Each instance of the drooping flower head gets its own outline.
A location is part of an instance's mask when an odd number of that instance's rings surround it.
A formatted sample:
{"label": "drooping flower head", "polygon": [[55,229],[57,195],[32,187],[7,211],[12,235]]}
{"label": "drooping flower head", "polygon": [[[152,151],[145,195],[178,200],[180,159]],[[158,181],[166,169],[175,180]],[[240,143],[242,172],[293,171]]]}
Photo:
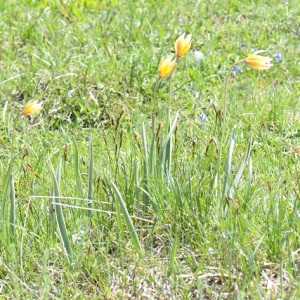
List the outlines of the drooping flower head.
{"label": "drooping flower head", "polygon": [[191,41],[192,35],[190,34],[185,37],[185,33],[184,33],[176,40],[175,45],[175,51],[176,55],[178,58],[184,55],[191,47]]}
{"label": "drooping flower head", "polygon": [[260,50],[253,53],[254,54],[249,54],[248,57],[243,60],[246,64],[250,65],[252,68],[260,70],[265,70],[270,69],[273,65],[271,64],[272,58],[267,57],[259,55],[257,54],[262,53],[267,51],[265,50]]}
{"label": "drooping flower head", "polygon": [[22,112],[22,116],[26,116],[34,114],[40,112],[42,108],[42,104],[37,102],[39,101],[37,100],[31,100],[25,105]]}
{"label": "drooping flower head", "polygon": [[174,69],[176,65],[176,59],[172,60],[172,56],[167,56],[169,57],[163,57],[160,62],[159,65],[159,77],[162,78],[163,78],[173,72]]}

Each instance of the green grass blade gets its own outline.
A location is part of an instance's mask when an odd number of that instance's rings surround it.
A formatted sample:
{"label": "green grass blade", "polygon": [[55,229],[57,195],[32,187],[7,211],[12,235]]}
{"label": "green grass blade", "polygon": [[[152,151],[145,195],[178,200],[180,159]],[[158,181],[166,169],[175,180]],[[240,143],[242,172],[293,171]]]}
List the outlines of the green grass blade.
{"label": "green grass blade", "polygon": [[[93,152],[92,137],[90,137],[89,146],[89,160],[88,177],[88,199],[92,200],[93,198],[93,169],[94,163]],[[90,200],[88,203],[88,207],[91,208],[92,204],[92,203]],[[91,216],[91,211],[89,211],[89,216]]]}
{"label": "green grass blade", "polygon": [[82,189],[81,179],[79,165],[79,154],[77,144],[74,138],[72,140],[73,145],[74,157],[74,169],[75,173],[76,187],[78,195],[78,197],[79,197],[83,198],[83,194]]}
{"label": "green grass blade", "polygon": [[[122,239],[124,242],[125,238],[124,230],[121,217],[120,206],[118,201],[116,201],[116,217],[117,225],[119,229],[118,240],[119,238],[122,242]],[[120,246],[120,250],[121,252],[121,248]]]}
{"label": "green grass blade", "polygon": [[2,192],[3,190],[2,199],[1,208],[0,221],[4,221],[5,213],[5,209],[6,199],[9,187],[9,183],[10,177],[12,173],[12,170],[14,158],[10,161],[9,166],[3,181]]}
{"label": "green grass blade", "polygon": [[10,187],[10,219],[9,217],[10,225],[10,231],[11,235],[14,235],[15,231],[15,219],[16,221],[15,214],[15,193],[14,180],[12,176],[12,174],[11,173],[9,177]]}
{"label": "green grass blade", "polygon": [[170,129],[167,136],[164,141],[162,145],[162,149],[165,149],[167,145],[167,144],[171,138],[174,131],[176,127],[178,117],[179,113],[177,110],[174,121],[172,125],[171,127],[170,125]]}
{"label": "green grass blade", "polygon": [[138,253],[141,254],[142,251],[140,243],[138,237],[137,233],[134,227],[129,214],[125,203],[120,193],[120,192],[114,183],[111,180],[111,183],[115,192],[117,196],[118,202],[120,206],[120,209],[123,215],[132,240],[134,246]]}
{"label": "green grass blade", "polygon": [[[170,175],[171,166],[172,160],[172,154],[173,146],[172,139],[172,135],[171,135],[166,144],[165,151],[166,151],[165,160],[165,173],[169,175]],[[169,132],[170,132],[171,127],[171,120],[170,111],[168,111],[168,120],[170,120],[170,122],[167,124]],[[177,123],[173,124],[176,125],[176,124]],[[175,130],[175,127],[174,128]]]}
{"label": "green grass blade", "polygon": [[251,157],[249,157],[249,161],[248,176],[248,185],[249,189],[251,187],[252,179],[252,173],[253,175],[252,166],[252,161]]}
{"label": "green grass blade", "polygon": [[148,154],[147,143],[146,132],[145,125],[143,122],[142,127],[142,138],[143,150],[145,159],[148,164]]}
{"label": "green grass blade", "polygon": [[134,192],[136,201],[135,204],[138,209],[140,208],[140,202],[139,200],[140,190],[138,186],[139,186],[139,179],[138,168],[139,170],[138,164],[136,159],[134,159],[133,163],[133,167],[134,185]]}
{"label": "green grass blade", "polygon": [[146,131],[144,123],[143,122],[142,129],[142,141],[144,154],[143,165],[143,187],[146,192],[143,193],[143,207],[145,210],[148,206],[149,202],[148,183],[148,153],[147,146]]}
{"label": "green grass blade", "polygon": [[228,196],[232,198],[234,197],[234,191],[235,189],[238,185],[241,179],[242,175],[242,174],[249,159],[252,145],[252,137],[250,136],[247,149],[243,159],[236,174],[233,182],[229,189]]}
{"label": "green grass blade", "polygon": [[[72,263],[72,252],[71,247],[67,233],[67,231],[63,215],[62,208],[60,205],[55,205],[55,209],[56,219],[59,231],[61,238],[62,241],[67,254],[67,256],[69,263]],[[56,172],[55,173],[52,167],[50,168],[52,172],[52,181],[53,185],[52,190],[52,196],[51,201],[54,202],[60,203],[59,196],[60,182],[61,174],[61,170],[62,160],[60,159]]]}
{"label": "green grass blade", "polygon": [[149,174],[150,173],[152,177],[154,177],[154,173],[156,158],[156,138],[157,136],[155,131],[152,136],[151,147],[150,145],[149,160],[148,165],[150,168]]}
{"label": "green grass blade", "polygon": [[171,161],[172,149],[170,141],[172,137],[172,135],[176,127],[176,126],[179,113],[177,110],[173,124],[170,127],[169,131],[162,145],[160,153],[160,157],[161,165],[165,167],[164,168],[165,174],[169,174],[171,166]]}
{"label": "green grass blade", "polygon": [[227,157],[226,161],[225,170],[225,175],[224,182],[223,186],[222,199],[224,199],[226,192],[227,188],[227,184],[230,177],[231,166],[232,162],[232,157],[234,148],[235,140],[236,130],[234,127],[233,132],[230,141],[230,143]]}

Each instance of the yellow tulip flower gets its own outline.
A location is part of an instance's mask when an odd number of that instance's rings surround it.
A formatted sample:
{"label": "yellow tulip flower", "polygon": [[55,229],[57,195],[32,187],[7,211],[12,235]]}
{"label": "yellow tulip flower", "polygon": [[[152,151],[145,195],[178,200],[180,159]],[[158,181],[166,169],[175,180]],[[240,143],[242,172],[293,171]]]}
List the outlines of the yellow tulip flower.
{"label": "yellow tulip flower", "polygon": [[174,69],[176,64],[176,59],[172,60],[172,56],[167,56],[169,57],[163,57],[160,62],[159,65],[159,77],[162,78],[168,75],[173,72]]}
{"label": "yellow tulip flower", "polygon": [[185,37],[185,33],[184,33],[176,40],[175,45],[175,51],[176,55],[178,58],[184,55],[191,47],[191,41],[192,35],[190,34]]}
{"label": "yellow tulip flower", "polygon": [[249,54],[248,57],[243,60],[246,64],[250,65],[252,68],[260,70],[265,70],[270,69],[273,65],[271,64],[272,58],[266,57],[257,54],[264,52],[266,52],[266,50],[260,50],[253,53],[254,54]]}
{"label": "yellow tulip flower", "polygon": [[39,101],[37,100],[31,100],[25,105],[22,112],[22,116],[27,116],[36,113],[40,112],[42,108],[42,104],[37,102]]}

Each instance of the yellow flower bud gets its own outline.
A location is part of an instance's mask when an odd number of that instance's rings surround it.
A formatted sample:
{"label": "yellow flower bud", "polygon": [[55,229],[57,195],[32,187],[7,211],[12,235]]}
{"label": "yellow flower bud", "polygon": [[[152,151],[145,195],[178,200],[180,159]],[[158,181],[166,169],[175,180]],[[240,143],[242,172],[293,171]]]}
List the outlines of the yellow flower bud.
{"label": "yellow flower bud", "polygon": [[265,70],[270,69],[273,65],[271,64],[272,58],[266,57],[257,54],[267,51],[265,50],[260,50],[253,53],[254,54],[249,54],[248,57],[243,60],[246,64],[250,65],[252,68],[260,70]]}
{"label": "yellow flower bud", "polygon": [[162,78],[168,75],[173,72],[174,69],[176,64],[176,59],[172,60],[172,56],[167,56],[169,57],[163,57],[160,62],[159,65],[159,77]]}
{"label": "yellow flower bud", "polygon": [[37,100],[31,100],[25,105],[22,112],[22,116],[27,116],[36,113],[40,112],[42,108],[42,104],[37,102],[39,101]]}
{"label": "yellow flower bud", "polygon": [[180,57],[184,55],[191,47],[191,41],[192,35],[190,34],[185,37],[185,33],[184,33],[176,40],[175,45],[175,52],[177,57]]}

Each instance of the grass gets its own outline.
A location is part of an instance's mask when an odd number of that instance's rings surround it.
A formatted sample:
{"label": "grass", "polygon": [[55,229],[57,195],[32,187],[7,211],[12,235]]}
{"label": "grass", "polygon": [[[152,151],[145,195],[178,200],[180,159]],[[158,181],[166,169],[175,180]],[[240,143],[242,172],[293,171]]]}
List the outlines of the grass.
{"label": "grass", "polygon": [[[0,72],[1,117],[0,122],[0,189],[1,203],[0,226],[0,293],[4,299],[182,299],[291,299],[300,297],[299,138],[299,7],[296,1],[180,1],[79,1],[12,1],[0,2],[1,39]],[[157,113],[154,135],[152,129],[153,96],[161,57],[174,53],[174,41],[184,32],[193,33],[192,49],[181,59],[172,78],[170,120],[167,114],[169,95],[169,78],[162,79],[157,92]],[[224,122],[225,77],[233,63],[258,49],[267,49],[267,57],[281,52],[283,62],[273,61],[274,65],[270,70],[259,72],[241,63],[242,72],[229,75],[227,93],[227,114]],[[19,119],[23,106],[32,98],[43,102],[43,110],[37,115]],[[197,61],[194,51],[201,51],[204,57]],[[205,114],[205,121],[201,120],[200,114]]]}

